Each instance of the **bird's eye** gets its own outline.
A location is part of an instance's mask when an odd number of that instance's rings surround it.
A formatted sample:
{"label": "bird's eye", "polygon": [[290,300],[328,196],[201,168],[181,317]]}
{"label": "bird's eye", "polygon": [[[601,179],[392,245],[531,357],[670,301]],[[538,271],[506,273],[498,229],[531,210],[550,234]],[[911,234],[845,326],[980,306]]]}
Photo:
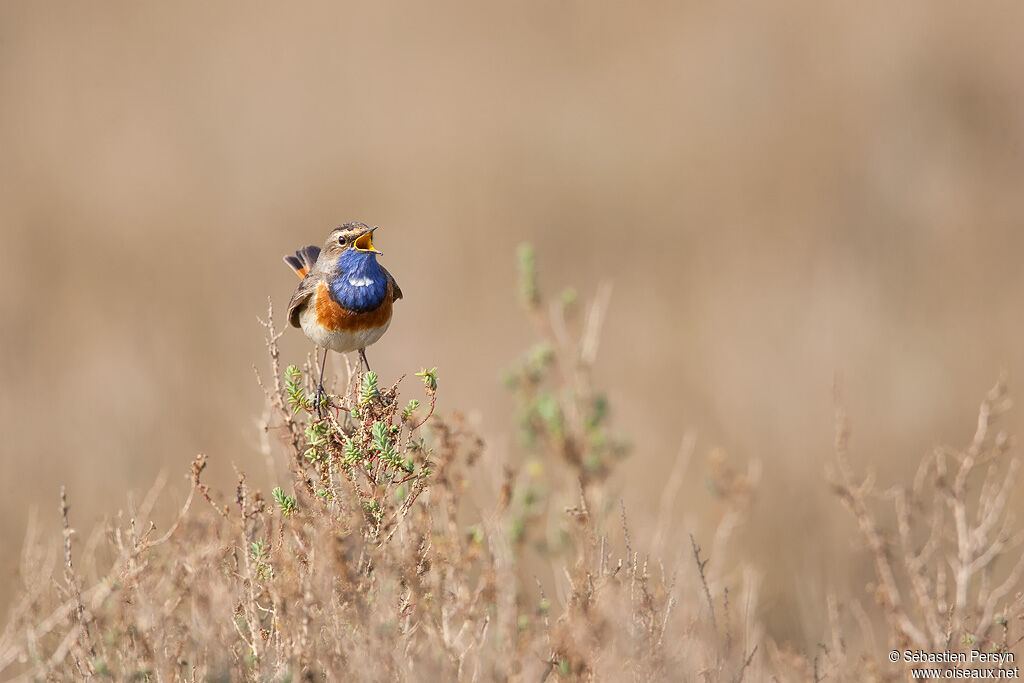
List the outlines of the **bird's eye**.
{"label": "bird's eye", "polygon": [[340,245],[345,246],[347,242],[347,240],[345,236],[339,236],[338,241]]}

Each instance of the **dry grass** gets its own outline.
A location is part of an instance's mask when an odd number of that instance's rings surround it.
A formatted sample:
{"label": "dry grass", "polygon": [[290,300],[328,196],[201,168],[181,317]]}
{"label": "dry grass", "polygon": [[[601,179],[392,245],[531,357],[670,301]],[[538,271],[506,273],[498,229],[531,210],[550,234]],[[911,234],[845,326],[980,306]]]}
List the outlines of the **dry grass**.
{"label": "dry grass", "polygon": [[[870,475],[861,481],[853,474],[848,451],[849,430],[842,409],[837,412],[836,465],[831,477],[837,495],[854,516],[863,539],[873,557],[876,577],[875,600],[884,612],[889,629],[885,643],[932,652],[954,651],[1019,652],[1022,639],[1024,555],[1021,550],[1024,534],[1009,511],[1020,460],[1010,457],[1011,437],[997,429],[996,420],[1011,407],[1005,382],[1001,380],[981,402],[975,435],[965,449],[936,448],[923,459],[911,485],[880,490]],[[883,525],[881,510],[890,505],[895,519],[895,532]]]}
{"label": "dry grass", "polygon": [[[848,452],[846,419],[840,414],[832,486],[856,520],[877,572],[874,594],[889,631],[876,634],[870,606],[832,596],[821,608],[832,627],[817,652],[794,652],[768,640],[758,622],[758,577],[753,567],[716,564],[758,492],[759,466],[754,462],[744,473],[716,460],[711,475],[726,509],[707,550],[694,535],[670,565],[633,544],[626,511],[608,485],[629,449],[610,425],[607,399],[593,386],[592,373],[608,292],[605,288],[584,308],[569,292],[548,305],[536,284],[532,253],[522,253],[523,303],[542,340],[506,378],[520,400],[523,436],[550,465],[540,473],[499,460],[458,414],[435,413],[436,373],[422,371],[424,405],[399,403],[399,384],[380,389],[373,375],[354,375],[322,414],[312,400],[314,367],[282,369],[272,309],[265,322],[270,360],[264,433],[279,436],[280,448],[265,440],[264,456],[285,459],[292,479],[270,496],[250,488],[242,472],[232,495],[222,496],[203,483],[204,455],[191,465],[192,488],[170,528],[160,532],[150,520],[164,483],[85,545],[75,544],[66,496],[62,492],[63,555],[29,532],[22,564],[23,589],[0,640],[0,672],[37,679],[108,677],[117,680],[730,680],[883,680],[903,678],[908,671],[883,659],[891,647],[1017,652],[1021,637],[1021,534],[1006,511],[1018,465],[1008,455],[1012,441],[993,426],[1008,404],[1002,382],[982,403],[976,436],[964,450],[937,449],[925,459],[912,485],[879,491],[872,478],[856,480]],[[688,439],[667,479],[656,538],[662,537],[694,442]],[[535,552],[555,574],[556,595],[548,595],[527,557]],[[560,508],[534,484],[542,476],[547,490],[575,491],[576,504]],[[481,492],[480,469],[503,472],[499,484]],[[884,505],[894,509],[894,531],[887,528]],[[567,530],[555,543],[550,528]]]}

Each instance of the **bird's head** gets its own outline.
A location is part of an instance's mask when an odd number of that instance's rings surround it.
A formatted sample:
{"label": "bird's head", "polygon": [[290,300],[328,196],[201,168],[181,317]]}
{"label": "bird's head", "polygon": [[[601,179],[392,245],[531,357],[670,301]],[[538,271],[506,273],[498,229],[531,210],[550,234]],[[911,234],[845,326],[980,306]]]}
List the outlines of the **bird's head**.
{"label": "bird's head", "polygon": [[354,255],[366,256],[382,254],[374,246],[372,242],[372,236],[377,227],[370,227],[360,222],[350,222],[342,225],[332,230],[325,243],[323,253],[332,263],[348,252]]}

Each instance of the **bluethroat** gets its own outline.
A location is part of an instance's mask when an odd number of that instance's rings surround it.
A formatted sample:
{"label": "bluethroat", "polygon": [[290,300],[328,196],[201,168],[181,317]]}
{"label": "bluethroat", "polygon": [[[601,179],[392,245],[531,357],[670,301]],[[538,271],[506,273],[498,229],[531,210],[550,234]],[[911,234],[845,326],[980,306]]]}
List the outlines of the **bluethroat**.
{"label": "bluethroat", "polygon": [[302,280],[289,303],[288,320],[292,326],[301,328],[307,337],[324,350],[318,387],[317,407],[323,394],[323,375],[328,350],[344,353],[358,350],[365,368],[370,370],[365,351],[366,347],[378,341],[390,326],[393,303],[402,297],[402,292],[393,276],[377,262],[377,256],[382,254],[372,244],[372,236],[377,227],[370,227],[360,222],[349,222],[332,230],[322,248],[311,245],[299,249],[294,256],[288,255],[283,258]]}

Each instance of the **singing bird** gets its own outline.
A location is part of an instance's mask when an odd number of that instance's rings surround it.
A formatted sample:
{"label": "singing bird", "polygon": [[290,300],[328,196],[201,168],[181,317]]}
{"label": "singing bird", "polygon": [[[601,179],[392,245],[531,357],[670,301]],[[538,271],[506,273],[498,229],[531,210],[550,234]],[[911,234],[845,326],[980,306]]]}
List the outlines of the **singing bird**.
{"label": "singing bird", "polygon": [[332,230],[322,249],[310,244],[283,258],[302,280],[289,303],[288,320],[292,326],[301,328],[307,337],[324,350],[318,392],[323,392],[323,373],[328,350],[345,353],[357,350],[368,371],[365,349],[383,336],[391,323],[393,302],[402,298],[402,292],[394,278],[376,259],[379,254],[372,242],[373,233],[379,228],[352,221]]}

